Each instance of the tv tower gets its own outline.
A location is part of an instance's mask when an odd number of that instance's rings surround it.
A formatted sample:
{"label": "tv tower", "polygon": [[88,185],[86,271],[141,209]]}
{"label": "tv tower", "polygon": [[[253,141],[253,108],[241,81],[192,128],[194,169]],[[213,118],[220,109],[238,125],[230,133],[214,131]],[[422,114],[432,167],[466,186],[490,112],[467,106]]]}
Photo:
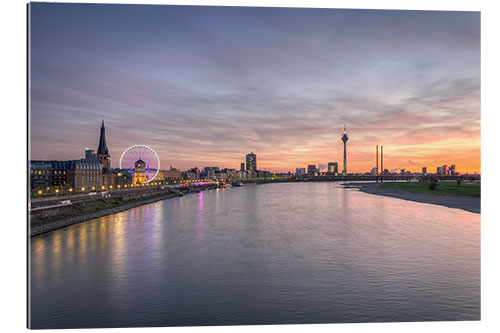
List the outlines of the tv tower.
{"label": "tv tower", "polygon": [[347,175],[347,169],[346,152],[346,144],[348,140],[348,137],[346,129],[346,125],[344,123],[344,132],[341,138],[344,144],[344,148],[343,171],[342,173],[344,177],[345,176]]}

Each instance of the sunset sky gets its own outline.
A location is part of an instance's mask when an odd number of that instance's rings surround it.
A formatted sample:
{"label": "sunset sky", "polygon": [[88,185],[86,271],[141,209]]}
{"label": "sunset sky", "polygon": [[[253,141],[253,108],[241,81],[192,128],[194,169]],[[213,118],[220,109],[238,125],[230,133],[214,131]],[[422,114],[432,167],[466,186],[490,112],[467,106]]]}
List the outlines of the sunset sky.
{"label": "sunset sky", "polygon": [[458,172],[480,172],[480,12],[453,12],[173,6],[64,4],[32,3],[30,15],[30,83],[30,159],[76,159],[84,157],[84,148],[97,149],[101,119],[105,118],[107,141],[114,167],[118,167],[120,155],[127,147],[137,144],[149,145],[158,153],[163,167],[174,166],[182,169],[215,165],[237,169],[250,150],[257,154],[257,167],[262,170],[287,171],[313,164],[324,166],[332,161],[342,162],[342,136],[344,122],[348,131],[348,172],[366,172],[375,166],[375,145],[384,145],[384,168],[420,171],[424,165],[433,173],[438,165],[456,164]]}

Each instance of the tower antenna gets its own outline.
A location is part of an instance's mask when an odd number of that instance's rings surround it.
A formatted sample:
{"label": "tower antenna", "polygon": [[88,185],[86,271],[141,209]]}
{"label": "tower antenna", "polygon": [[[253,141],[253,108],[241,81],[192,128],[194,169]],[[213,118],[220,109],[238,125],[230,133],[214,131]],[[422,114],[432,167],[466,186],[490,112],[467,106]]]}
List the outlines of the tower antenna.
{"label": "tower antenna", "polygon": [[346,144],[348,140],[348,137],[346,129],[346,124],[344,124],[344,132],[341,138],[344,144],[344,149],[343,172],[342,171],[343,176],[346,176],[347,174],[347,168],[346,151]]}

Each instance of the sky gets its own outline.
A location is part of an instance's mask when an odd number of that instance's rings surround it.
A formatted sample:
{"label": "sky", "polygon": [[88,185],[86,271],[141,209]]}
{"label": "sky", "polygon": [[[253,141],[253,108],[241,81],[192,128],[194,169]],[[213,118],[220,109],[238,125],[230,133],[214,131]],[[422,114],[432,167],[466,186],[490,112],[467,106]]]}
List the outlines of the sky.
{"label": "sky", "polygon": [[258,169],[283,172],[313,164],[325,168],[328,162],[342,163],[343,145],[341,137],[345,123],[349,137],[347,145],[348,172],[366,172],[376,165],[375,145],[384,145],[384,168],[391,170],[405,169],[420,172],[423,166],[433,173],[437,166],[455,164],[458,172],[480,173],[480,12],[410,11],[280,8],[30,3],[30,159],[78,159],[83,157],[85,147],[97,150],[102,116],[105,121],[107,142],[112,158],[112,167],[118,167],[121,154],[129,145],[148,145],[158,153],[163,169],[171,166],[183,169],[194,167],[217,166],[238,169],[248,152],[256,152]]}

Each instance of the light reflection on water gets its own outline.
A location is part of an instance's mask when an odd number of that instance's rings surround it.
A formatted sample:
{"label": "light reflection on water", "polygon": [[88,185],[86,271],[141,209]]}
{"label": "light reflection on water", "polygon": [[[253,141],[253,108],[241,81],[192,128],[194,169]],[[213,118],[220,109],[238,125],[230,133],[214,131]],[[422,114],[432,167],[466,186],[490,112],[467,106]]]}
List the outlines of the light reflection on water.
{"label": "light reflection on water", "polygon": [[203,325],[396,321],[480,320],[480,215],[460,210],[361,193],[354,189],[342,189],[331,183],[290,183],[234,188],[202,192],[159,202],[101,218],[36,237],[31,240],[31,325],[35,328]]}

